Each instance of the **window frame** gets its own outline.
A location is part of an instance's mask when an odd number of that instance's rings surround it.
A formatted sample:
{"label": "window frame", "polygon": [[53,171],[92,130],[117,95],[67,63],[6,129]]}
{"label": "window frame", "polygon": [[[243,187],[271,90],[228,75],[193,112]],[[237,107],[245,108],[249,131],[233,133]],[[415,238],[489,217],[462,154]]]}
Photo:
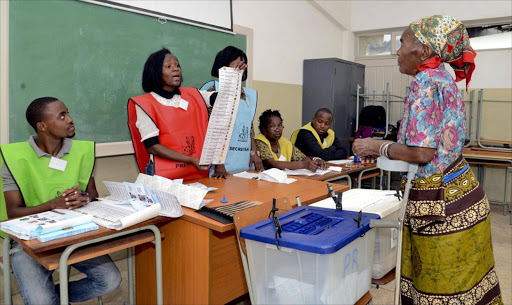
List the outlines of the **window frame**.
{"label": "window frame", "polygon": [[[355,57],[355,61],[361,60],[382,59],[389,59],[397,57],[396,51],[398,50],[396,42],[396,37],[401,35],[408,26],[403,26],[405,27],[400,27],[384,29],[362,31],[358,32],[354,32],[355,37],[354,50]],[[363,36],[382,35],[391,34],[391,55],[381,55],[359,56],[359,38]],[[471,28],[483,26],[488,25],[497,25],[509,23],[512,23],[512,18],[509,16],[507,17],[492,18],[486,19],[468,20],[462,21],[466,28]],[[487,49],[480,49],[477,51],[503,50],[512,49],[512,48],[492,48]]]}
{"label": "window frame", "polygon": [[[359,32],[355,33],[356,38],[355,49],[355,60],[372,59],[379,59],[396,58],[397,56],[396,52],[398,48],[397,49],[396,38],[397,36],[401,36],[405,27],[403,28],[396,28],[384,30],[374,31],[369,31]],[[359,56],[359,41],[360,37],[369,36],[374,36],[377,35],[391,35],[391,48],[390,53],[392,54],[386,55],[379,55]]]}

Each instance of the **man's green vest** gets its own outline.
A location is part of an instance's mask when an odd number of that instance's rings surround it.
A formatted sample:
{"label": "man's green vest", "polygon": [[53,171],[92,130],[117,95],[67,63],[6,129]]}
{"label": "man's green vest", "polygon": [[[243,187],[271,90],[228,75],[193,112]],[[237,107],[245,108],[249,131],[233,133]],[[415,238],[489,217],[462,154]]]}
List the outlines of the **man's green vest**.
{"label": "man's green vest", "polygon": [[[36,153],[27,142],[13,143],[0,146],[0,151],[1,155],[0,164],[5,162],[20,190],[22,196],[27,207],[34,207],[57,197],[61,195],[64,190],[72,188],[78,181],[80,190],[86,190],[94,167],[95,153],[94,142],[88,141],[73,141],[70,152],[60,159],[67,161],[66,167],[64,171],[57,170],[49,167],[50,158],[44,157],[38,157]],[[0,220],[8,219],[7,215],[4,196],[2,187],[0,190]],[[0,187],[3,185],[0,180]]]}

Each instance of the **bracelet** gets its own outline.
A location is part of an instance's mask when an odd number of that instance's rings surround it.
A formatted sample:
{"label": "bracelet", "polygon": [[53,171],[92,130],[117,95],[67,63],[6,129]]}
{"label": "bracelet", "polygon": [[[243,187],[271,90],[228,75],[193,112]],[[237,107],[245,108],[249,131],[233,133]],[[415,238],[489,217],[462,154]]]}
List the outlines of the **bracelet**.
{"label": "bracelet", "polygon": [[383,150],[385,157],[389,158],[388,149],[389,151],[389,145],[390,147],[392,143],[391,142],[384,147],[384,152]]}
{"label": "bracelet", "polygon": [[383,142],[379,148],[379,155],[382,156],[389,158],[389,156],[388,152],[389,146],[390,146],[395,142]]}
{"label": "bracelet", "polygon": [[390,146],[391,146],[395,143],[394,142],[390,142],[392,143],[386,146],[386,152],[385,150],[386,156],[387,158],[391,160],[392,160],[392,159],[389,154],[389,150]]}
{"label": "bracelet", "polygon": [[250,151],[250,156],[253,156],[257,153],[253,150]]}
{"label": "bracelet", "polygon": [[321,158],[317,157],[313,157],[312,159],[313,161],[322,160]]}

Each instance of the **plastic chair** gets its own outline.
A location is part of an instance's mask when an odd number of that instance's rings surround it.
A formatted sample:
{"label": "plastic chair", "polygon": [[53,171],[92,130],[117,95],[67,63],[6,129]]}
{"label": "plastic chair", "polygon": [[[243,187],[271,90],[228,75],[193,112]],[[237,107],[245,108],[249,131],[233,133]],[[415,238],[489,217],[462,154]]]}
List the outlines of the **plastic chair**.
{"label": "plastic chair", "polygon": [[401,264],[403,229],[403,220],[405,216],[405,213],[410,191],[412,187],[412,182],[418,170],[418,165],[398,160],[390,160],[384,157],[379,157],[377,160],[377,168],[391,172],[395,171],[398,172],[407,172],[407,181],[405,187],[403,199],[399,217],[397,221],[371,220],[369,225],[373,228],[381,227],[384,228],[398,228],[397,247],[397,251],[395,273],[395,287],[394,304],[396,305],[400,304],[400,286]]}

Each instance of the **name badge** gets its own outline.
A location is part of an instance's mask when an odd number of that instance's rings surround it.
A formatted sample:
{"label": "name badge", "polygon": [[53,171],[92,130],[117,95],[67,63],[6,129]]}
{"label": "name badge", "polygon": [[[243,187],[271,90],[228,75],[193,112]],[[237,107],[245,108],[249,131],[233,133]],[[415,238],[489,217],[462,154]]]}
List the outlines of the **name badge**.
{"label": "name badge", "polygon": [[182,99],[181,100],[178,107],[184,109],[186,111],[188,108],[188,104],[190,104],[186,101]]}
{"label": "name badge", "polygon": [[286,157],[284,155],[280,155],[279,159],[277,160],[280,161],[286,161]]}
{"label": "name badge", "polygon": [[56,170],[65,171],[67,165],[67,161],[52,156],[49,164],[49,168],[56,169]]}

